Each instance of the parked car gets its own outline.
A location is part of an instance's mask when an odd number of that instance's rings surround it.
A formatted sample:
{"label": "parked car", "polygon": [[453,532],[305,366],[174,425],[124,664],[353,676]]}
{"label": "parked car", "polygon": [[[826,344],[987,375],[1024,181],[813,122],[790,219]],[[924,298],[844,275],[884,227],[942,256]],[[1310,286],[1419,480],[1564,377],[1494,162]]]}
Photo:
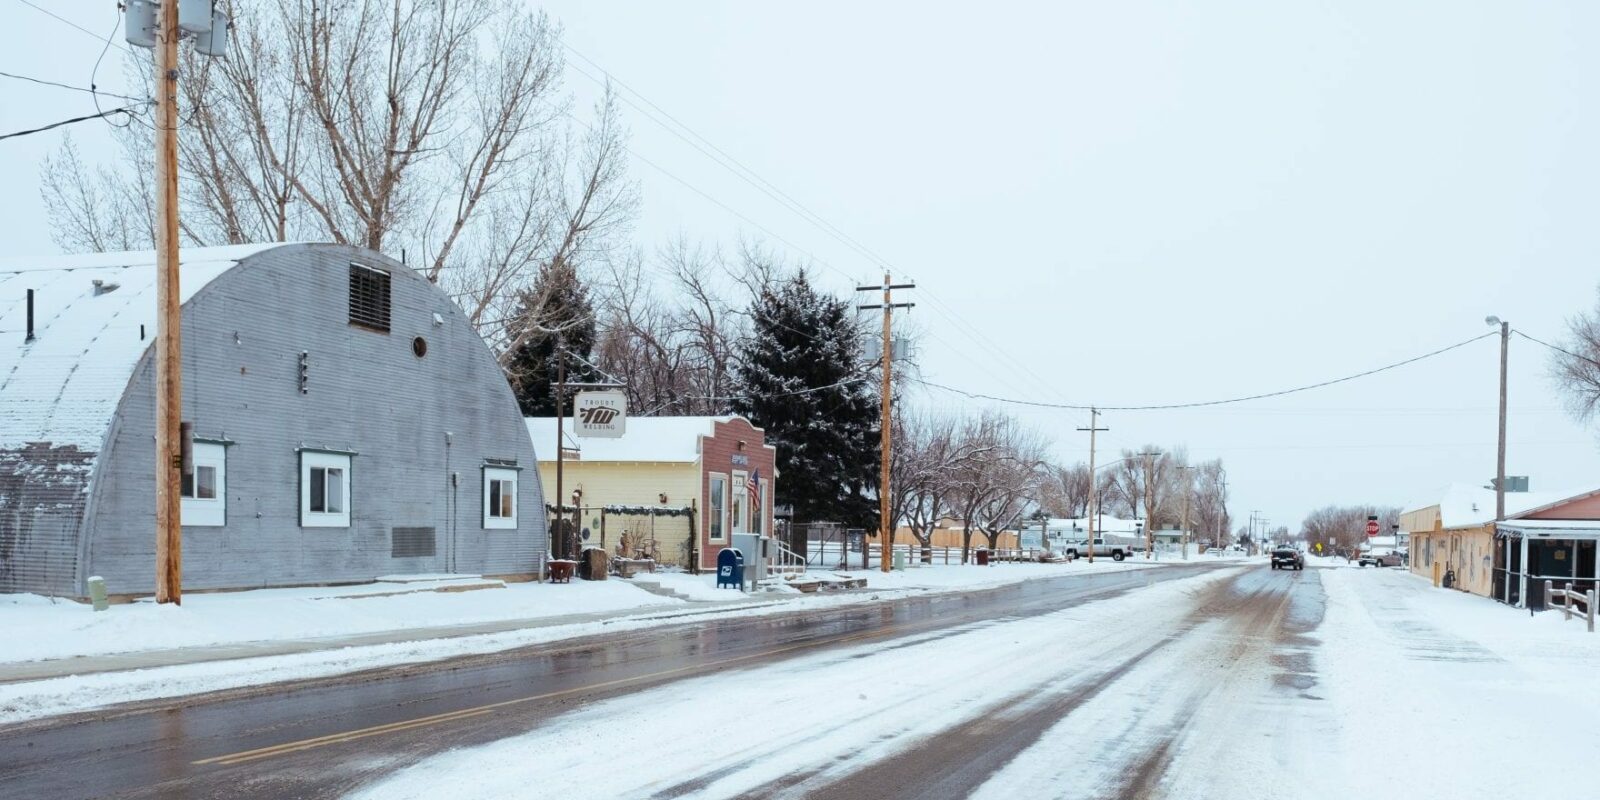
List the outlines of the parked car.
{"label": "parked car", "polygon": [[1404,558],[1400,552],[1392,550],[1366,551],[1361,553],[1358,559],[1358,565],[1362,567],[1370,565],[1378,567],[1390,567],[1403,566]]}
{"label": "parked car", "polygon": [[[1115,542],[1107,542],[1103,537],[1095,537],[1093,551],[1097,557],[1109,555],[1114,561],[1122,561],[1134,552],[1132,545]],[[1089,555],[1088,539],[1067,540],[1062,546],[1064,553],[1071,559],[1076,559]]]}
{"label": "parked car", "polygon": [[1304,557],[1300,551],[1291,547],[1280,547],[1273,550],[1271,556],[1271,569],[1287,569],[1302,570],[1304,566]]}

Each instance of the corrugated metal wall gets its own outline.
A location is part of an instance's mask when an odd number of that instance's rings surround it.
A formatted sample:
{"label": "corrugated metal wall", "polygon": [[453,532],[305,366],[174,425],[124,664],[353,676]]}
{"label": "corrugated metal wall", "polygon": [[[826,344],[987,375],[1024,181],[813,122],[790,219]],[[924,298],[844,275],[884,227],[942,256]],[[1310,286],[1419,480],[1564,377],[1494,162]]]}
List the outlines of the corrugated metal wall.
{"label": "corrugated metal wall", "polygon": [[[250,257],[204,289],[184,308],[184,415],[199,437],[227,440],[225,527],[184,527],[184,586],[189,589],[232,588],[368,580],[382,574],[447,571],[499,575],[535,573],[545,547],[545,522],[533,449],[513,398],[496,361],[443,291],[397,263],[356,248],[307,244],[274,249]],[[118,411],[118,427],[107,447],[90,516],[89,570],[104,576],[112,594],[153,591],[153,369],[147,352]],[[352,451],[349,528],[302,528],[299,518],[300,447]],[[392,274],[392,324],[388,333],[349,324],[349,265],[352,261],[385,269]],[[482,523],[482,467],[486,458],[513,459],[522,467],[517,530],[484,530]],[[434,554],[395,558],[394,528],[435,528]],[[300,352],[308,353],[307,391],[299,391]],[[414,355],[415,337],[427,340],[426,356]]]}
{"label": "corrugated metal wall", "polygon": [[81,527],[95,455],[72,446],[56,447],[46,443],[34,443],[18,449],[0,450],[0,592],[29,592],[54,595],[76,594]]}

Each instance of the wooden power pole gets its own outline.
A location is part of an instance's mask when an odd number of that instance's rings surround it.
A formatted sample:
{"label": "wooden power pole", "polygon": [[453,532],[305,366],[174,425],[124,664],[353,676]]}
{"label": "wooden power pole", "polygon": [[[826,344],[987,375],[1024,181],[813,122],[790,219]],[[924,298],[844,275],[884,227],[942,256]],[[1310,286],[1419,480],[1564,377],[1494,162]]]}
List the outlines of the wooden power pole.
{"label": "wooden power pole", "polygon": [[177,125],[179,21],[179,2],[172,0],[160,4],[155,49],[155,206],[155,236],[157,277],[156,406],[156,602],[181,604],[182,568],[181,489],[182,468],[181,415],[181,312],[179,280],[179,239]]}
{"label": "wooden power pole", "polygon": [[1091,565],[1094,561],[1095,539],[1099,511],[1097,485],[1097,476],[1095,464],[1096,444],[1096,433],[1100,431],[1106,431],[1110,429],[1098,427],[1097,420],[1100,413],[1097,409],[1091,407],[1091,422],[1089,427],[1076,429],[1080,431],[1086,431],[1090,433],[1090,447],[1089,472],[1091,477],[1090,496],[1090,513],[1087,544],[1088,560]]}
{"label": "wooden power pole", "polygon": [[893,353],[891,320],[893,308],[912,308],[912,303],[892,303],[893,289],[913,289],[915,284],[891,284],[891,274],[885,272],[882,286],[859,286],[856,291],[883,291],[882,303],[857,306],[861,309],[882,309],[882,381],[880,405],[881,409],[881,472],[878,492],[880,508],[880,569],[887,574],[891,569],[894,521],[891,517],[892,395],[891,386]]}

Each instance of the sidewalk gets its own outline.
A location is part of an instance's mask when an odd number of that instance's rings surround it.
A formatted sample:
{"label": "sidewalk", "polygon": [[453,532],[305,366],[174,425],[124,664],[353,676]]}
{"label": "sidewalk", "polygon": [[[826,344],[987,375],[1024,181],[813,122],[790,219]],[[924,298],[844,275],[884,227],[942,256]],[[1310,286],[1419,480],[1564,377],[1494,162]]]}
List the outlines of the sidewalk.
{"label": "sidewalk", "polygon": [[623,620],[663,621],[760,605],[784,599],[788,596],[755,597],[743,595],[719,601],[697,600],[692,607],[679,602],[667,602],[628,609],[511,619],[465,625],[459,624],[397,629],[351,635],[325,636],[70,657],[26,662],[0,663],[0,684],[131,670],[270,656],[290,655],[365,646],[448,639],[498,633]]}

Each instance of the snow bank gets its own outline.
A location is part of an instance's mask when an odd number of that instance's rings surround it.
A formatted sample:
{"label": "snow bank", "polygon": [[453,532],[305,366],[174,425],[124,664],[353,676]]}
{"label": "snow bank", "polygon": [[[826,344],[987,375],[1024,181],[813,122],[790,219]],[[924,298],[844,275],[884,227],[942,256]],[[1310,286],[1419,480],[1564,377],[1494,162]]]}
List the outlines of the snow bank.
{"label": "snow bank", "polygon": [[[576,581],[571,584],[503,583],[482,580],[442,580],[419,584],[379,583],[348,587],[320,587],[186,595],[181,606],[157,605],[150,601],[115,606],[95,613],[89,605],[31,595],[0,595],[0,628],[7,636],[0,663],[291,639],[345,636],[376,632],[469,624],[676,604],[683,602],[654,595],[624,581]],[[487,584],[501,587],[457,592],[415,591],[420,588]]]}

